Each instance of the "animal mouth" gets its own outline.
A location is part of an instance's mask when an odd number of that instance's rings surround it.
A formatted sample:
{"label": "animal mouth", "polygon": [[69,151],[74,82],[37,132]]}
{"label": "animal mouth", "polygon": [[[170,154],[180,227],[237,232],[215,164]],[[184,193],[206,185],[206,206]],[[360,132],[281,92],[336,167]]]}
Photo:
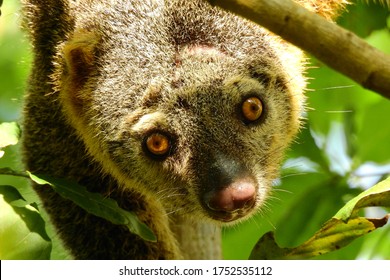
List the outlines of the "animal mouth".
{"label": "animal mouth", "polygon": [[208,214],[212,219],[227,223],[230,222],[237,220],[246,216],[250,211],[253,207],[255,203],[254,202],[254,201],[244,209],[240,209],[233,211],[217,211],[219,210],[208,211]]}

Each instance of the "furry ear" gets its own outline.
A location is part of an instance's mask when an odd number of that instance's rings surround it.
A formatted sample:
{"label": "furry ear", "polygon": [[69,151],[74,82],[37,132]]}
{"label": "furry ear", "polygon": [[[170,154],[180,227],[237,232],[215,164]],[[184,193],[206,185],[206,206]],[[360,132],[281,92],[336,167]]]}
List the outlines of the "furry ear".
{"label": "furry ear", "polygon": [[65,76],[66,74],[67,83],[72,84],[72,89],[76,91],[80,90],[84,85],[91,74],[92,73],[95,60],[95,48],[98,42],[98,38],[94,33],[90,32],[76,32],[71,40],[65,45],[63,50],[65,62],[66,70]]}
{"label": "furry ear", "polygon": [[84,111],[89,103],[91,96],[91,87],[93,87],[94,79],[96,75],[96,47],[99,41],[99,40],[95,33],[81,30],[74,33],[73,38],[66,42],[62,50],[63,67],[60,87],[59,91],[65,107],[71,115],[82,116]]}

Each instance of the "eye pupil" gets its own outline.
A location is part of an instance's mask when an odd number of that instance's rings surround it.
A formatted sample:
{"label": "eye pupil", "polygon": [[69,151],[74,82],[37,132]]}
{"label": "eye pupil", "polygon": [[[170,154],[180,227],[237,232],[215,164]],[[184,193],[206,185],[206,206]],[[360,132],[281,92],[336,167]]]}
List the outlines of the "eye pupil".
{"label": "eye pupil", "polygon": [[262,114],[263,110],[263,105],[260,99],[256,97],[250,97],[245,100],[242,104],[242,113],[246,121],[251,122],[258,120]]}
{"label": "eye pupil", "polygon": [[164,135],[159,133],[152,133],[146,140],[146,147],[149,152],[153,154],[158,156],[162,156],[168,153],[170,149],[170,142],[167,136]]}

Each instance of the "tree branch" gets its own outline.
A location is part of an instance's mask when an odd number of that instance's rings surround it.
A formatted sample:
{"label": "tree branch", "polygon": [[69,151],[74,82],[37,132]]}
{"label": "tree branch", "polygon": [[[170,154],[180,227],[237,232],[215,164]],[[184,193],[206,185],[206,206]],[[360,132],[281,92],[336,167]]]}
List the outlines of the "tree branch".
{"label": "tree branch", "polygon": [[385,54],[367,43],[351,32],[342,28],[314,13],[307,10],[298,4],[290,0],[207,0],[212,4],[235,13],[248,19],[268,29],[272,32],[279,35],[286,40],[311,54],[335,70],[342,73],[366,88],[377,92],[383,96],[390,99],[390,56]]}

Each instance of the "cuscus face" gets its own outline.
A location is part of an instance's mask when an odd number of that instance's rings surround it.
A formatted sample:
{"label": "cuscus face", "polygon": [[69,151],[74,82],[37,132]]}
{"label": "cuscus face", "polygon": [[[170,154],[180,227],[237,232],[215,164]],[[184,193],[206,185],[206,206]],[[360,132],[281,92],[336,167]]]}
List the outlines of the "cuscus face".
{"label": "cuscus face", "polygon": [[[124,174],[128,174],[140,186],[162,201],[168,213],[187,214],[216,222],[228,223],[247,218],[263,205],[269,193],[272,182],[278,174],[278,169],[283,153],[291,138],[297,129],[299,120],[294,115],[293,100],[287,86],[282,83],[283,77],[259,71],[252,64],[242,68],[230,67],[231,71],[216,73],[208,69],[198,81],[182,79],[179,87],[176,83],[171,83],[167,86],[153,87],[143,98],[141,109],[129,114],[120,128],[120,133],[111,146],[112,159]],[[125,155],[129,160],[123,160]]]}
{"label": "cuscus face", "polygon": [[[102,38],[90,32],[78,34],[64,48],[65,64],[60,96],[67,113],[91,155],[102,165],[103,171],[110,174],[126,189],[133,189],[151,199],[161,201],[167,213],[183,214],[220,223],[229,223],[249,217],[265,203],[285,149],[298,130],[303,103],[302,90],[304,82],[300,73],[293,73],[291,65],[299,60],[274,51],[277,42],[265,43],[264,34],[259,31],[258,37],[247,36],[244,49],[237,42],[216,47],[202,44],[186,44],[180,47],[170,48],[163,44],[150,44],[156,51],[140,57],[133,56],[134,49],[129,49],[130,39],[121,35],[117,40],[124,40],[118,49],[112,49],[114,37]],[[281,42],[278,48],[282,49],[286,46]]]}

